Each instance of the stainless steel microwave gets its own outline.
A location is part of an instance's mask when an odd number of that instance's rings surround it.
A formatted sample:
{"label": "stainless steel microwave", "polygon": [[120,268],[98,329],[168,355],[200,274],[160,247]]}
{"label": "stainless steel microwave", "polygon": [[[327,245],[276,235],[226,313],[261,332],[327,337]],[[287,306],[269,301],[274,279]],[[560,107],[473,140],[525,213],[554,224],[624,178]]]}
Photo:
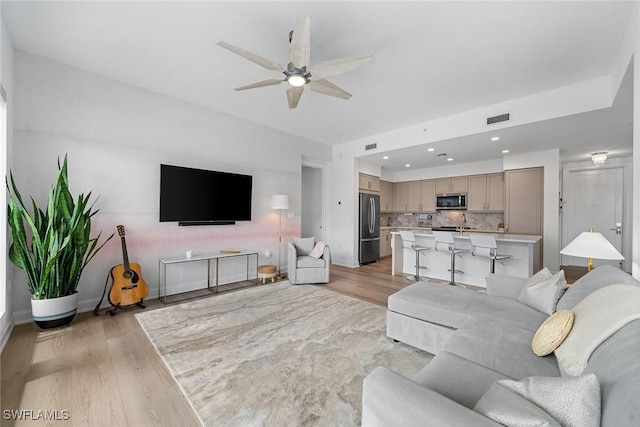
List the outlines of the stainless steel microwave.
{"label": "stainless steel microwave", "polygon": [[467,209],[467,203],[466,201],[467,197],[467,193],[448,193],[444,194],[436,194],[436,209],[441,210],[463,210]]}

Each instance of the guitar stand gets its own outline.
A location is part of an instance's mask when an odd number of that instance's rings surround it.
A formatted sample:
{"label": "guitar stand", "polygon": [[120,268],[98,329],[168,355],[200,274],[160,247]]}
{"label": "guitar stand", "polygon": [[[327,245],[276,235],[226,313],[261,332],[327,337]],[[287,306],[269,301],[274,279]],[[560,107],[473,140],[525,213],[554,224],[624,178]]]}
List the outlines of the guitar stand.
{"label": "guitar stand", "polygon": [[[111,316],[113,316],[119,311],[123,311],[134,304],[124,306],[123,306],[119,304],[115,304],[117,305],[113,305],[104,311],[108,312]],[[135,303],[135,304],[143,309],[147,307],[143,304],[143,300],[138,301],[140,302]]]}
{"label": "guitar stand", "polygon": [[115,315],[117,310],[119,309],[123,310],[122,309],[120,305],[121,304],[116,304],[118,305],[112,305],[109,309],[105,310],[112,316],[114,316]]}

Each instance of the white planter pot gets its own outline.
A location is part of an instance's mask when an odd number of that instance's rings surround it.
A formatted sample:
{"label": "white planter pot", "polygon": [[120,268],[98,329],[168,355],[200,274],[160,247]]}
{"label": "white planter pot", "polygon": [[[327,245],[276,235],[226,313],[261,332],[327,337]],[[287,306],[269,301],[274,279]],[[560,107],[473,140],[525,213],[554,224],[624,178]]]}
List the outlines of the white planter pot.
{"label": "white planter pot", "polygon": [[78,292],[68,296],[58,298],[39,300],[31,299],[32,315],[35,322],[40,328],[45,329],[58,327],[67,325],[72,321],[77,311],[78,303]]}

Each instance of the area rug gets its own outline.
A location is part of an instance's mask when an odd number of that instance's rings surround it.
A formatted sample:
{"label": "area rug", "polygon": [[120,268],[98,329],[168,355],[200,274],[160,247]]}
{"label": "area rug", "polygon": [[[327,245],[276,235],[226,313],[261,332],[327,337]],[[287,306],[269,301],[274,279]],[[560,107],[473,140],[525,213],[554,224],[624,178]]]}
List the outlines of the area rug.
{"label": "area rug", "polygon": [[287,281],[245,289],[138,314],[136,317],[205,426],[339,426],[359,425],[361,418],[362,385],[364,377],[378,366],[388,367],[403,375],[411,377],[427,364],[432,355],[386,338],[386,309],[312,285],[290,285]]}

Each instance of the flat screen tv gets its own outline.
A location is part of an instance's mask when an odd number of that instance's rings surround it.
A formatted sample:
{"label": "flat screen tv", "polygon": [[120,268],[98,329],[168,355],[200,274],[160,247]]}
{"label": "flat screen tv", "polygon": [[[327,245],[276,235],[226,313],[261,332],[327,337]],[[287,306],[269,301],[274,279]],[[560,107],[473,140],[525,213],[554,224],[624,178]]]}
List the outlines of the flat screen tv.
{"label": "flat screen tv", "polygon": [[237,221],[251,221],[252,201],[252,176],[223,172],[190,168],[161,164],[160,179],[160,201],[159,218],[160,222],[177,222],[181,225],[233,224]]}

